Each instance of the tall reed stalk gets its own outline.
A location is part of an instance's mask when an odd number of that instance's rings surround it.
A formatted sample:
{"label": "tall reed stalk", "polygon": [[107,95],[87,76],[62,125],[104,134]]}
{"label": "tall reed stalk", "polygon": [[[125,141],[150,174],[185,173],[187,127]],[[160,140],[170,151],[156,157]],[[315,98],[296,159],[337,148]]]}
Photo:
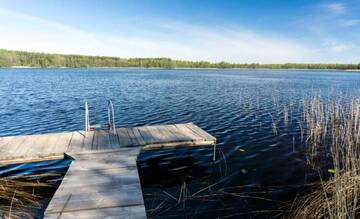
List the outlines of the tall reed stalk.
{"label": "tall reed stalk", "polygon": [[[327,101],[322,100],[320,96],[316,96],[309,101],[302,100],[303,116],[307,131],[308,159],[309,163],[319,172],[321,179],[321,188],[308,195],[301,201],[291,217],[304,219],[311,218],[329,218],[333,219],[360,218],[360,98],[352,101],[346,105],[342,104],[338,101],[329,100]],[[324,179],[324,168],[330,173],[330,177]]]}
{"label": "tall reed stalk", "polygon": [[[0,218],[7,218],[11,219],[24,218],[33,218],[32,214],[34,210],[41,207],[40,199],[36,194],[35,190],[42,187],[48,187],[48,184],[35,181],[31,181],[26,178],[27,177],[15,178],[4,177],[0,179],[0,200],[1,204],[0,209]],[[40,179],[43,176],[39,176]]]}

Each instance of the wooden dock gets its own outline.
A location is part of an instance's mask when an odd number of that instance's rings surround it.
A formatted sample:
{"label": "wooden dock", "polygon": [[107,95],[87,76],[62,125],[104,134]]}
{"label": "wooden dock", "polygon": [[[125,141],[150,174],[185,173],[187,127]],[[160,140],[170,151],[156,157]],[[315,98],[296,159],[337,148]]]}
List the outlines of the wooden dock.
{"label": "wooden dock", "polygon": [[216,138],[207,133],[192,123],[183,124],[152,126],[146,126],[130,128],[118,128],[114,131],[100,130],[90,131],[86,133],[82,131],[36,135],[1,137],[0,142],[0,165],[39,161],[53,159],[61,159],[69,155],[73,160],[60,186],[46,209],[45,218],[102,218],[106,217],[121,218],[146,218],[145,209],[136,162],[140,151],[163,147],[198,146],[213,145],[215,151]]}

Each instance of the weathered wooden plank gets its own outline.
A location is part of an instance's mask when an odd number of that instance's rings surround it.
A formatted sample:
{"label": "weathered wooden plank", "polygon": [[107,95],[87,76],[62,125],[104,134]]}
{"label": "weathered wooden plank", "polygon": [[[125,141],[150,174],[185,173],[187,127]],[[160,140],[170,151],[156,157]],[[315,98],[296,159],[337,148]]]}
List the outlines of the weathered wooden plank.
{"label": "weathered wooden plank", "polygon": [[59,137],[59,135],[55,134],[44,134],[42,135],[37,135],[36,140],[34,140],[33,136],[26,141],[22,147],[27,147],[32,149],[28,150],[22,150],[24,151],[18,153],[18,156],[26,158],[30,158],[34,159],[45,158],[49,156],[53,156],[51,154],[57,141]]}
{"label": "weathered wooden plank", "polygon": [[133,166],[136,166],[136,157],[135,157],[129,156],[131,157],[119,157],[118,160],[120,161],[116,162],[111,160],[107,161],[96,160],[92,162],[80,161],[76,160],[76,162],[80,165],[74,166],[73,170],[79,170],[98,169],[104,169],[121,168],[125,168]]}
{"label": "weathered wooden plank", "polygon": [[140,127],[136,127],[137,131],[138,130],[142,137],[145,143],[145,145],[151,143],[155,142],[156,140],[151,134],[147,128],[145,127],[147,126],[144,126]]}
{"label": "weathered wooden plank", "polygon": [[16,153],[17,147],[23,142],[25,138],[24,136],[20,137],[21,136],[17,136],[12,138],[7,139],[7,141],[1,148],[1,152],[0,156],[2,161],[5,160],[15,158],[17,158]]}
{"label": "weathered wooden plank", "polygon": [[107,159],[109,162],[113,160],[116,162],[118,158],[122,158],[123,156],[132,157],[136,157],[139,153],[141,149],[140,147],[123,147],[123,148],[112,150],[95,150],[87,151],[79,153],[70,153],[76,160],[81,161],[85,159],[90,159],[90,158],[94,160],[104,160],[104,163]]}
{"label": "weathered wooden plank", "polygon": [[79,210],[101,208],[118,207],[122,206],[143,205],[143,200],[141,190],[137,189],[121,189],[117,188],[119,189],[96,192],[84,193],[73,193],[61,196],[57,196],[55,195],[51,201],[52,203],[47,209],[48,212],[74,211]]}
{"label": "weathered wooden plank", "polygon": [[[59,188],[56,193],[57,201],[62,201],[63,197],[68,197],[69,195],[86,194],[97,192],[116,191],[119,193],[125,190],[132,190],[132,191],[136,190],[141,191],[141,186],[139,182],[138,181],[131,184],[124,184],[126,183],[118,184],[114,184],[118,182],[115,181],[113,182],[108,182],[100,183],[89,185],[80,184],[76,185],[72,185],[68,183],[64,186]],[[57,204],[54,199],[53,204]],[[120,182],[122,181],[117,181]]]}
{"label": "weathered wooden plank", "polygon": [[97,130],[88,132],[87,138],[83,136],[83,132],[72,132],[66,133],[0,138],[0,164],[7,160],[22,161],[41,159],[58,156],[65,152],[74,159],[69,169],[46,212],[46,217],[54,216],[62,218],[66,215],[70,216],[92,211],[97,212],[101,215],[109,209],[117,209],[113,212],[120,212],[129,206],[139,206],[140,212],[135,214],[140,217],[145,217],[141,188],[136,165],[137,156],[140,152],[141,147],[123,147],[127,146],[136,146],[140,145],[144,148],[188,146],[205,145],[214,143],[216,139],[193,124],[178,124],[180,125],[150,126],[117,129],[115,135],[105,130]]}
{"label": "weathered wooden plank", "polygon": [[142,148],[144,151],[149,150],[161,148],[169,148],[186,147],[190,147],[205,146],[209,146],[214,144],[214,142],[212,141],[180,141],[182,142],[165,143],[151,144],[147,145]]}
{"label": "weathered wooden plank", "polygon": [[173,126],[176,130],[176,127],[172,125],[167,125],[164,127],[168,130],[167,131],[171,133],[174,139],[176,139],[176,141],[182,141],[185,139],[181,139],[183,138],[177,134],[175,130],[175,133],[172,129]]}
{"label": "weathered wooden plank", "polygon": [[[91,168],[82,169],[78,168],[73,169],[69,170],[66,174],[66,179],[76,179],[76,177],[84,179],[83,177],[88,176],[92,176],[100,178],[109,176],[113,175],[120,176],[125,176],[124,179],[132,180],[134,179],[127,177],[133,175],[137,175],[137,168],[134,164],[134,166],[121,167],[109,168],[105,168],[105,169],[100,167],[94,166]],[[133,185],[121,180],[119,184],[114,184],[108,186],[114,186],[126,186]],[[63,185],[58,189],[60,190],[64,190],[64,188],[75,187],[75,185],[69,183]],[[107,181],[100,183],[95,183],[94,185],[102,184],[106,184]],[[84,187],[80,189],[83,189],[88,190]],[[134,180],[134,182],[138,182],[138,180]]]}
{"label": "weathered wooden plank", "polygon": [[188,124],[183,124],[187,127],[199,135],[203,136],[203,138],[211,141],[216,141],[216,138],[213,136],[209,134],[197,126],[192,123],[186,123]]}
{"label": "weathered wooden plank", "polygon": [[[17,145],[15,150],[13,151],[11,155],[13,160],[22,159],[26,162],[27,161],[28,162],[34,159],[38,159],[44,157],[48,154],[44,151],[47,147],[47,141],[49,138],[49,133],[44,135],[21,136],[20,135],[19,140],[23,140]],[[10,142],[11,146],[15,146],[17,144],[14,142]]]}
{"label": "weathered wooden plank", "polygon": [[132,143],[131,146],[139,146],[140,144],[140,143],[137,139],[137,138],[134,133],[132,128],[127,128],[127,131],[129,136]]}
{"label": "weathered wooden plank", "polygon": [[117,134],[114,135],[104,130],[98,130],[89,132],[86,138],[80,135],[84,132],[75,132],[51,134],[24,136],[4,137],[0,138],[0,162],[7,160],[18,160],[22,158],[26,161],[34,159],[37,160],[42,158],[47,159],[51,157],[62,155],[66,151],[72,154],[76,152],[88,152],[94,150],[99,150],[118,149],[125,146],[132,146],[136,145],[149,146],[177,146],[175,144],[192,146],[189,142],[193,142],[194,145],[211,144],[215,142],[216,138],[207,133],[192,123],[187,124],[183,124],[160,126],[147,126],[131,128],[128,129],[124,128],[117,129]]}
{"label": "weathered wooden plank", "polygon": [[155,140],[155,141],[151,143],[159,143],[166,142],[166,136],[165,136],[161,133],[153,126],[146,126],[146,128],[154,138]]}
{"label": "weathered wooden plank", "polygon": [[88,131],[84,140],[84,149],[87,150],[91,150],[92,148],[94,136],[94,131]]}
{"label": "weathered wooden plank", "polygon": [[92,171],[92,169],[88,169],[88,173],[86,173],[86,180],[84,180],[84,174],[80,175],[72,174],[68,177],[69,176],[65,176],[62,181],[64,183],[71,183],[71,186],[85,186],[96,185],[102,183],[112,183],[120,185],[127,184],[132,184],[139,183],[139,179],[137,175],[132,173],[128,174],[120,173],[122,174],[106,175],[101,175],[95,172],[101,172],[99,171]]}
{"label": "weathered wooden plank", "polygon": [[32,162],[50,161],[51,160],[59,160],[64,158],[64,154],[54,155],[42,157],[38,157],[32,158],[33,157],[19,158],[15,158],[3,160],[0,160],[0,166],[4,165],[19,164],[27,163]]}
{"label": "weathered wooden plank", "polygon": [[69,146],[67,150],[67,152],[76,152],[83,151],[84,149],[84,143],[85,135],[81,132],[74,132],[70,142]]}
{"label": "weathered wooden plank", "polygon": [[53,151],[52,150],[52,155],[54,155],[61,154],[66,152],[69,146],[71,139],[73,135],[73,132],[69,132],[67,133],[60,133],[59,135],[59,139],[57,141]]}
{"label": "weathered wooden plank", "polygon": [[61,214],[57,213],[51,214],[47,214],[45,218],[50,219],[56,218],[57,219],[83,219],[81,218],[88,219],[110,218],[133,219],[146,219],[146,215],[144,206],[142,205],[137,205],[135,206],[120,207],[108,208],[94,209],[77,211],[65,212]]}
{"label": "weathered wooden plank", "polygon": [[43,142],[44,146],[45,149],[41,155],[41,157],[45,157],[52,153],[53,152],[55,148],[57,143],[61,137],[61,134],[56,133],[54,134],[49,134],[49,138],[45,139],[45,142]]}
{"label": "weathered wooden plank", "polygon": [[60,219],[62,215],[61,213],[49,213],[45,215],[44,214],[44,218],[49,219]]}
{"label": "weathered wooden plank", "polygon": [[[7,153],[9,157],[6,158],[22,158],[17,154],[21,153],[24,153],[23,150],[30,151],[34,148],[29,147],[31,143],[38,140],[37,139],[38,136],[37,135],[35,136],[19,136],[17,137],[12,139],[8,144],[10,147],[8,147],[8,153]],[[27,146],[28,144],[29,146]]]}
{"label": "weathered wooden plank", "polygon": [[10,151],[13,147],[11,144],[8,144],[11,142],[12,138],[15,138],[12,136],[8,137],[2,137],[2,143],[0,147],[0,160],[6,160],[8,156],[9,155],[11,154]]}
{"label": "weathered wooden plank", "polygon": [[204,138],[210,141],[214,141],[212,142],[213,146],[213,160],[217,159],[216,158],[216,138],[213,136],[209,134],[197,126],[192,123],[189,123],[184,125],[188,126],[187,127],[196,133],[200,135],[204,136]]}
{"label": "weathered wooden plank", "polygon": [[94,134],[93,139],[92,146],[91,150],[96,150],[97,148],[97,144],[99,132],[98,130],[94,130],[93,132]]}
{"label": "weathered wooden plank", "polygon": [[179,141],[179,142],[184,141],[192,141],[193,139],[189,136],[185,135],[177,126],[173,125],[168,125],[167,128],[170,132],[174,134]]}
{"label": "weathered wooden plank", "polygon": [[[144,208],[140,182],[136,166],[136,157],[135,152],[139,153],[140,148],[125,148],[115,152],[94,153],[88,154],[85,153],[77,154],[61,184],[51,201],[46,211],[45,215],[52,215],[52,213],[61,213],[61,215],[67,212],[81,212],[85,210],[97,209],[95,212],[115,207],[140,206]],[[127,165],[118,165],[125,163]]]}
{"label": "weathered wooden plank", "polygon": [[[141,189],[141,186],[139,180],[131,180],[124,178],[124,181],[120,180],[106,180],[97,182],[93,181],[90,183],[80,183],[75,181],[75,184],[69,183],[73,181],[72,180],[66,181],[65,185],[60,187],[56,196],[62,196],[68,194],[87,193],[104,191],[120,189]],[[135,168],[133,171],[129,173],[135,176],[137,175],[137,171]],[[88,176],[85,174],[83,174],[83,176]]]}
{"label": "weathered wooden plank", "polygon": [[142,136],[141,135],[141,134],[137,128],[132,128],[132,130],[136,138],[138,143],[140,144],[138,145],[146,145],[146,143]]}
{"label": "weathered wooden plank", "polygon": [[91,169],[95,171],[103,170],[104,169],[123,168],[129,168],[136,167],[136,163],[135,165],[132,158],[126,160],[122,160],[119,162],[108,163],[100,162],[91,162],[93,163],[87,162],[82,162],[83,165],[82,166],[80,165],[73,169],[73,171],[77,171],[75,170],[81,171],[85,171]]}
{"label": "weathered wooden plank", "polygon": [[[139,180],[135,181],[120,181],[122,180],[112,181],[108,180],[104,182],[100,182],[96,183],[93,182],[89,184],[85,183],[80,183],[76,182],[74,183],[70,180],[63,183],[70,186],[64,186],[59,188],[52,200],[51,207],[49,207],[50,211],[54,211],[55,208],[56,210],[60,204],[60,207],[70,195],[75,199],[82,197],[87,194],[88,195],[95,194],[105,197],[97,197],[100,198],[107,198],[113,196],[121,195],[127,192],[127,191],[131,191],[135,195],[133,196],[138,196],[138,200],[142,200],[141,193],[141,186]],[[135,204],[144,204],[139,201]],[[101,206],[104,207],[113,207],[111,206]],[[124,205],[128,205],[125,202]],[[138,193],[135,192],[138,191]]]}
{"label": "weathered wooden plank", "polygon": [[129,136],[126,128],[118,128],[117,131],[119,143],[120,147],[130,146],[132,144],[131,140]]}
{"label": "weathered wooden plank", "polygon": [[116,134],[116,130],[114,134],[111,130],[111,132],[109,132],[110,146],[111,149],[119,149],[120,147],[120,145],[117,133]]}
{"label": "weathered wooden plank", "polygon": [[180,130],[183,134],[183,135],[187,136],[192,140],[190,141],[195,141],[199,140],[199,141],[203,140],[207,140],[205,138],[199,135],[198,135],[195,133],[193,131],[183,124],[175,124],[176,128]]}
{"label": "weathered wooden plank", "polygon": [[158,131],[157,132],[161,134],[165,140],[165,141],[170,143],[171,142],[177,142],[178,140],[177,136],[170,131],[167,127],[167,126],[163,125],[165,126],[154,126],[154,129]]}
{"label": "weathered wooden plank", "polygon": [[110,148],[111,144],[110,145],[110,140],[109,133],[107,131],[103,130],[95,130],[93,145],[93,150],[105,150]]}
{"label": "weathered wooden plank", "polygon": [[46,145],[43,144],[45,143],[49,136],[47,135],[36,135],[34,136],[28,136],[26,140],[19,148],[21,148],[21,150],[17,151],[17,156],[22,157],[24,155],[30,158],[35,158],[39,157],[40,153],[44,152],[46,149]]}
{"label": "weathered wooden plank", "polygon": [[17,137],[15,136],[10,136],[6,137],[1,137],[0,140],[0,149],[1,151],[2,147],[6,145],[12,138]]}

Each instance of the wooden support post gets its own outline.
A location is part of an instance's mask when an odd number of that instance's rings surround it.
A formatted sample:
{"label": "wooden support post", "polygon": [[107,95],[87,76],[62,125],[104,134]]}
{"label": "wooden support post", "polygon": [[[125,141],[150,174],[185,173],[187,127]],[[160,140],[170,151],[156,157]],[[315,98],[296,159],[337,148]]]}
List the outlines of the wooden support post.
{"label": "wooden support post", "polygon": [[213,145],[213,161],[217,160],[216,159],[216,140]]}

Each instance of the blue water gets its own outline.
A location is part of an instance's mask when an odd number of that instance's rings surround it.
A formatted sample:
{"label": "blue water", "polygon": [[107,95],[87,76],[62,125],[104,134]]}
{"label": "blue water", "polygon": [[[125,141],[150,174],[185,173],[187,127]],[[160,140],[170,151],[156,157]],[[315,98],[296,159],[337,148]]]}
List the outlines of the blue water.
{"label": "blue water", "polygon": [[[317,94],[339,98],[347,102],[351,97],[359,95],[360,73],[339,71],[251,70],[154,70],[132,69],[0,69],[0,78],[0,132],[1,136],[81,130],[84,126],[83,102],[87,100],[91,106],[90,113],[92,123],[104,123],[107,119],[106,99],[112,99],[115,107],[117,127],[193,122],[214,136],[218,139],[217,161],[213,162],[211,148],[181,148],[174,150],[158,150],[141,154],[139,158],[139,165],[145,202],[150,217],[180,217],[196,215],[200,217],[257,217],[262,218],[266,215],[274,216],[278,214],[277,209],[289,202],[301,191],[299,185],[316,180],[316,176],[308,170],[304,159],[303,146],[300,142],[298,123],[301,115],[300,100]],[[179,203],[180,195],[185,190],[187,195],[184,202]],[[284,106],[287,110],[289,115],[287,124],[284,118]],[[273,134],[272,121],[276,123],[278,134]],[[260,209],[270,212],[256,213]]]}

